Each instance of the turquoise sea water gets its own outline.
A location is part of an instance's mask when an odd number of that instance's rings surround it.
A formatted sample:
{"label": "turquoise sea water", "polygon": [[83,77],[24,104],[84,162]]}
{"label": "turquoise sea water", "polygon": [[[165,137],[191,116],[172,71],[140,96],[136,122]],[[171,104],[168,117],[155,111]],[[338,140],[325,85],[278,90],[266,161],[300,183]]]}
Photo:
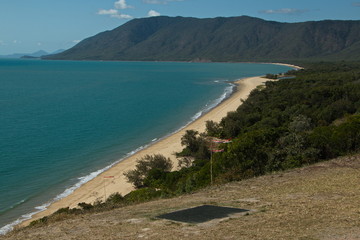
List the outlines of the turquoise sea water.
{"label": "turquoise sea water", "polygon": [[88,62],[21,60],[0,60],[0,233],[4,232],[12,226],[8,223],[16,223],[29,217],[35,212],[45,208],[47,204],[70,193],[74,189],[95,176],[106,167],[150,143],[181,128],[224,99],[231,91],[233,86],[229,82],[240,78],[288,71],[289,67],[265,64],[225,63],[166,63],[144,62]]}

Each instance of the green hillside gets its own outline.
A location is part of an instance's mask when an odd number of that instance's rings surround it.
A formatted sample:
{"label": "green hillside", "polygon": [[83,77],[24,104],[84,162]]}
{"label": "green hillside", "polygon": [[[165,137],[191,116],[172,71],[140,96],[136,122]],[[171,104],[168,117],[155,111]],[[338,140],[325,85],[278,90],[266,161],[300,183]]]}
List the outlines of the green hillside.
{"label": "green hillside", "polygon": [[[285,172],[273,174],[247,180],[209,187],[195,193],[174,198],[164,199],[98,212],[90,212],[73,215],[58,214],[46,223],[12,232],[5,236],[0,236],[0,240],[35,240],[44,239],[49,240],[72,239],[80,240],[119,239],[162,239],[166,240],[189,239],[195,240],[210,239],[218,240],[228,239],[261,240],[279,239],[294,240],[324,240],[359,239],[360,235],[359,187],[360,155],[349,157],[343,157],[335,160]],[[200,224],[189,224],[158,219],[156,216],[174,211],[200,206],[206,204],[242,208],[251,210],[247,215],[237,215]]]}
{"label": "green hillside", "polygon": [[62,53],[45,57],[47,59],[98,60],[135,60],[158,61],[249,61],[316,60],[360,60],[360,21],[326,21],[294,23],[282,23],[244,16],[226,18],[222,17],[205,19],[178,17],[162,17],[135,19],[113,30],[100,33],[84,40],[72,48]]}

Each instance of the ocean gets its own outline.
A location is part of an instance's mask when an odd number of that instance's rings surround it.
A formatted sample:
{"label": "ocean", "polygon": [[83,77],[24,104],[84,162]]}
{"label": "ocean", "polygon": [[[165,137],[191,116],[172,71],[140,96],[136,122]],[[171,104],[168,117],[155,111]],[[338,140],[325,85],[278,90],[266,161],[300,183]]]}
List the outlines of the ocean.
{"label": "ocean", "polygon": [[180,129],[218,104],[231,94],[234,86],[230,82],[241,78],[289,71],[290,67],[268,64],[238,63],[190,63],[168,62],[112,62],[90,61],[57,61],[0,59],[0,234],[9,230],[13,225],[31,217],[34,213],[42,210],[52,202],[65,196],[85,182],[90,180],[110,165],[132,154],[155,141]]}

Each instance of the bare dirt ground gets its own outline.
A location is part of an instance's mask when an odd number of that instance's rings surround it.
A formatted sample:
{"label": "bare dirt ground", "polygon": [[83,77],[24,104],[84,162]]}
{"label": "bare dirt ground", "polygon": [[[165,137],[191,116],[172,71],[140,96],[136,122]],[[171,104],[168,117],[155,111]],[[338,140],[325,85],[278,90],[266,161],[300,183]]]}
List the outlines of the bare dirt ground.
{"label": "bare dirt ground", "polygon": [[[59,240],[66,239],[88,240],[93,239],[191,239],[287,239],[333,239],[337,240],[352,239],[360,239],[360,155],[349,156],[310,166],[233,183],[206,188],[196,193],[170,199],[165,199],[126,207],[106,212],[71,217],[62,221],[52,223],[39,227],[30,227],[14,231],[7,235],[0,237],[1,240],[10,239],[32,240],[53,239]],[[246,214],[240,214],[200,224],[189,224],[157,219],[156,216],[173,211],[198,206],[205,204],[243,208],[253,210]]]}

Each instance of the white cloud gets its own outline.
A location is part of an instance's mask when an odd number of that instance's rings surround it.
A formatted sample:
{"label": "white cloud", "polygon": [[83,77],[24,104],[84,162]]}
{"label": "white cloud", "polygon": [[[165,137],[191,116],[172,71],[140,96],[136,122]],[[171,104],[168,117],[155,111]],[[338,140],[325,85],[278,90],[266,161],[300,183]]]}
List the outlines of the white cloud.
{"label": "white cloud", "polygon": [[143,0],[144,3],[151,4],[167,4],[171,2],[181,2],[185,0]]}
{"label": "white cloud", "polygon": [[80,42],[82,40],[74,40],[71,42],[76,44]]}
{"label": "white cloud", "polygon": [[111,15],[118,14],[118,10],[114,9],[104,10],[106,9],[100,9],[97,13],[97,14],[102,15]]}
{"label": "white cloud", "polygon": [[37,43],[38,46],[42,46],[42,43],[40,42]]}
{"label": "white cloud", "polygon": [[154,10],[150,10],[148,13],[148,17],[154,17],[162,15],[158,12]]}
{"label": "white cloud", "polygon": [[115,2],[114,5],[116,9],[122,9],[133,8],[133,6],[127,5],[126,0],[119,0]]}
{"label": "white cloud", "polygon": [[124,14],[119,14],[121,13],[112,15],[110,16],[114,18],[125,19],[130,19],[134,18],[130,15]]}
{"label": "white cloud", "polygon": [[260,11],[260,13],[271,14],[300,14],[308,11],[309,10],[300,9],[284,8],[280,9],[278,9],[272,10],[274,9],[264,10]]}
{"label": "white cloud", "polygon": [[132,19],[133,17],[129,15],[125,14],[121,14],[118,10],[114,9],[112,9],[106,10],[102,9],[98,11],[97,14],[102,15],[111,15],[109,16],[113,18],[124,19]]}
{"label": "white cloud", "polygon": [[118,9],[124,9],[133,8],[133,6],[127,5],[126,0],[119,0],[115,2],[114,3],[114,7],[117,9],[108,9],[110,10],[101,9],[96,13],[99,15],[108,15],[113,18],[124,19],[131,19],[133,18],[131,15],[120,13]]}

